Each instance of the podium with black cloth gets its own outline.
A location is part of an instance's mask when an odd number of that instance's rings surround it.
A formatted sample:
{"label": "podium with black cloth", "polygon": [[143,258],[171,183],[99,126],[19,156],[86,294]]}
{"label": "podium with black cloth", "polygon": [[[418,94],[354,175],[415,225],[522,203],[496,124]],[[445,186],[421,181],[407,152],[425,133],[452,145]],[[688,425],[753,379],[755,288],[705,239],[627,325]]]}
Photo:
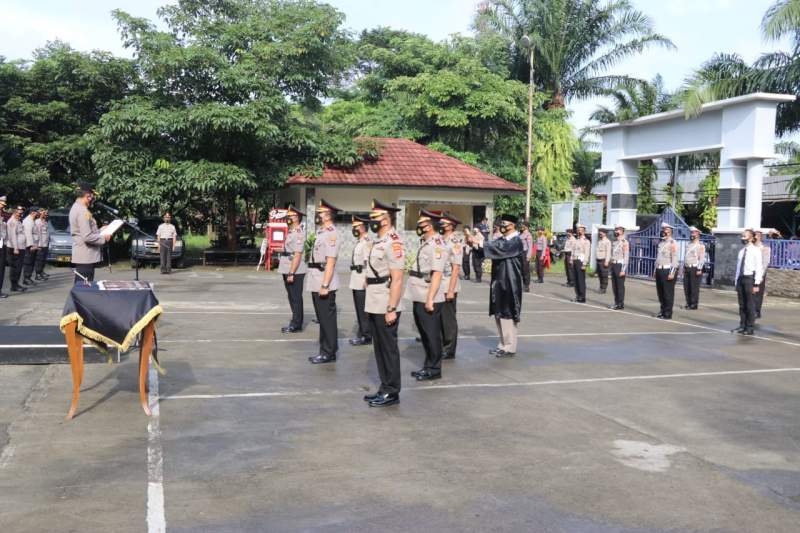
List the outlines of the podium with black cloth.
{"label": "podium with black cloth", "polygon": [[134,281],[100,281],[91,283],[77,283],[71,290],[66,302],[59,327],[66,337],[73,380],[73,393],[72,402],[66,418],[71,420],[77,408],[84,368],[83,353],[83,338],[104,351],[115,347],[123,352],[128,351],[141,332],[139,367],[139,384],[140,402],[145,413],[151,415],[147,400],[146,379],[154,344],[156,323],[163,311],[149,283]]}

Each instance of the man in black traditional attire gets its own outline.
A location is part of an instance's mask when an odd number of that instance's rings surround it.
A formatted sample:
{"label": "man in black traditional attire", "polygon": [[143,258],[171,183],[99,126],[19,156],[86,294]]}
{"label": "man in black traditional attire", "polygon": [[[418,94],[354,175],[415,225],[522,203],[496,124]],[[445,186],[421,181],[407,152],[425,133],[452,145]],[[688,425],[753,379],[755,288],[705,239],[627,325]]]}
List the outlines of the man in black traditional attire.
{"label": "man in black traditional attire", "polygon": [[485,257],[492,260],[489,314],[495,316],[499,339],[497,348],[489,351],[497,357],[514,357],[517,347],[517,325],[520,320],[523,288],[522,283],[523,260],[526,261],[524,246],[516,230],[517,218],[511,215],[503,215],[496,224],[500,227],[501,238],[484,243]]}

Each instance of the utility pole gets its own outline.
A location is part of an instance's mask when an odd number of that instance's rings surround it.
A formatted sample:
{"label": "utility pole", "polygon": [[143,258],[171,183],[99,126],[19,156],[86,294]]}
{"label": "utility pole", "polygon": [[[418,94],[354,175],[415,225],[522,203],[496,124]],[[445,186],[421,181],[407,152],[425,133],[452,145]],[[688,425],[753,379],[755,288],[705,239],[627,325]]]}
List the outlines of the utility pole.
{"label": "utility pole", "polygon": [[526,198],[525,216],[526,220],[530,220],[531,208],[531,199],[532,163],[533,139],[533,102],[534,80],[534,51],[532,42],[529,36],[526,35],[522,37],[521,42],[524,48],[528,49],[529,53],[529,76],[528,99],[528,142],[527,165]]}

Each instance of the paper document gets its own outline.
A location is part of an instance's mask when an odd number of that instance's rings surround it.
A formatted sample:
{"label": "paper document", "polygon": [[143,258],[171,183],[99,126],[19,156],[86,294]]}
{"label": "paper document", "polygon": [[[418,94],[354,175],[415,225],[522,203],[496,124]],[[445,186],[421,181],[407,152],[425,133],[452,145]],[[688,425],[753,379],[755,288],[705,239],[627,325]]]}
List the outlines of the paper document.
{"label": "paper document", "polygon": [[115,219],[104,228],[100,232],[103,237],[112,235],[124,224],[123,220],[119,219]]}

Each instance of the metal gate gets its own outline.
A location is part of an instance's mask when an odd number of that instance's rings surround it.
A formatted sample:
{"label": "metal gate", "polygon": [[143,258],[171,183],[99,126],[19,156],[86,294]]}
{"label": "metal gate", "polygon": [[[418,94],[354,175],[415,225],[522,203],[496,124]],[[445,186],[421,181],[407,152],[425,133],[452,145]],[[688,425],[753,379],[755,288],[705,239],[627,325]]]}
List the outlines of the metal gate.
{"label": "metal gate", "polygon": [[[679,244],[679,256],[681,267],[678,271],[678,275],[682,278],[683,270],[682,266],[686,247],[690,241],[690,226],[668,205],[658,218],[648,227],[640,231],[628,235],[630,246],[630,261],[628,269],[628,275],[640,278],[652,278],[655,268],[655,263],[660,236],[661,225],[664,221],[674,227],[673,237]],[[712,285],[714,273],[715,239],[713,235],[701,233],[700,239],[706,246],[706,259],[704,269],[703,280],[706,285]]]}

